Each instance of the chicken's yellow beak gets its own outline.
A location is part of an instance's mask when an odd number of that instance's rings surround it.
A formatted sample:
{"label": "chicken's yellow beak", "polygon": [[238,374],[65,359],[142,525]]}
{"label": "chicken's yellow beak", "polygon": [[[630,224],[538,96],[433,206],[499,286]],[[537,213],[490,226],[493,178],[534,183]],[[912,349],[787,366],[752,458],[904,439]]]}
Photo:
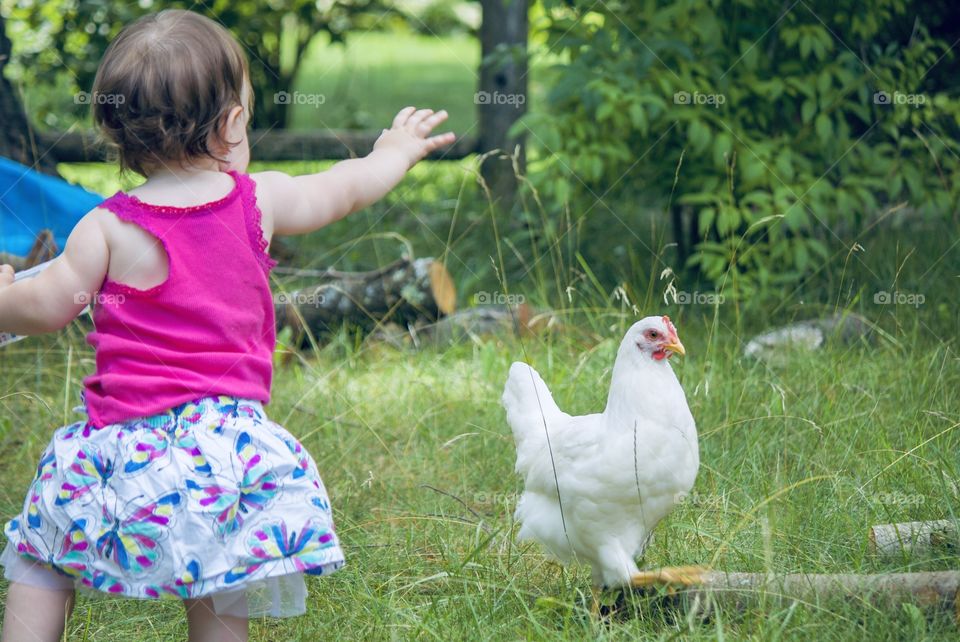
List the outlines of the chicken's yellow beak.
{"label": "chicken's yellow beak", "polygon": [[681,356],[685,356],[685,349],[679,339],[677,339],[669,343],[663,345],[663,349],[668,350],[674,353],[680,354]]}

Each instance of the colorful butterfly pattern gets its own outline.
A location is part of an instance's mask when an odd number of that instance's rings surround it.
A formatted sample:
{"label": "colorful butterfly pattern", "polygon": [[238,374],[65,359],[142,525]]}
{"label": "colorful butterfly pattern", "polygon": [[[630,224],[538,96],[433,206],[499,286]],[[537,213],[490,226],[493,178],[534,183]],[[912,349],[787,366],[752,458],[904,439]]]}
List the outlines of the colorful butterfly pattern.
{"label": "colorful butterfly pattern", "polygon": [[83,585],[102,592],[135,597],[188,599],[239,588],[296,572],[318,574],[333,572],[343,565],[343,555],[335,534],[329,501],[310,455],[296,438],[266,417],[260,402],[224,396],[202,398],[155,416],[97,428],[86,422],[77,422],[58,430],[40,460],[21,512],[4,526],[11,551],[74,578]]}
{"label": "colorful butterfly pattern", "polygon": [[170,445],[165,432],[153,429],[139,432],[132,454],[123,467],[124,473],[135,473],[148,467],[151,463],[168,455]]}
{"label": "colorful butterfly pattern", "polygon": [[306,476],[309,471],[309,457],[299,441],[293,438],[284,438],[284,441],[297,460],[297,465],[292,474],[293,479],[297,479]]}
{"label": "colorful butterfly pattern", "polygon": [[202,576],[200,564],[198,560],[194,559],[186,563],[186,567],[182,574],[171,583],[149,586],[145,587],[145,592],[148,597],[158,598],[167,595],[178,597],[182,599],[187,599],[191,597],[191,588]]}
{"label": "colorful butterfly pattern", "polygon": [[[47,449],[41,457],[34,480],[35,485],[45,483],[54,477],[56,470],[56,457],[52,449]],[[27,522],[30,528],[37,530],[42,528],[43,522],[40,510],[40,504],[41,496],[36,490],[32,490],[29,495],[27,510]]]}
{"label": "colorful butterfly pattern", "polygon": [[300,531],[288,532],[286,521],[261,526],[254,530],[248,541],[248,550],[252,559],[250,564],[232,569],[227,575],[227,582],[236,582],[251,574],[269,562],[288,560],[295,571],[305,572],[322,566],[330,558],[326,549],[337,546],[332,529],[315,525],[309,522],[305,523]]}
{"label": "colorful butterfly pattern", "polygon": [[263,510],[278,492],[277,475],[269,469],[256,449],[249,434],[241,431],[236,441],[235,452],[242,468],[242,477],[238,484],[234,486],[215,484],[202,485],[188,479],[186,484],[192,499],[198,503],[203,510],[215,515],[215,531],[220,539],[241,527],[247,514],[255,510]]}
{"label": "colorful butterfly pattern", "polygon": [[136,508],[128,518],[123,519],[110,513],[106,506],[103,507],[103,525],[102,530],[96,541],[97,551],[101,557],[112,559],[122,570],[139,573],[152,566],[156,561],[159,554],[158,541],[165,531],[163,527],[168,525],[176,508],[181,502],[180,493],[175,491]]}
{"label": "colorful butterfly pattern", "polygon": [[84,444],[78,450],[75,459],[67,469],[65,475],[66,479],[61,483],[59,494],[56,501],[56,505],[60,506],[82,498],[86,500],[93,499],[92,494],[107,484],[113,473],[113,462],[104,458],[98,449]]}
{"label": "colorful butterfly pattern", "polygon": [[18,554],[28,556],[37,560],[44,565],[57,571],[62,575],[74,577],[79,577],[87,568],[85,553],[89,544],[85,534],[86,520],[78,520],[72,524],[63,537],[56,554],[51,551],[45,554],[28,541],[22,541],[18,543],[16,549]]}

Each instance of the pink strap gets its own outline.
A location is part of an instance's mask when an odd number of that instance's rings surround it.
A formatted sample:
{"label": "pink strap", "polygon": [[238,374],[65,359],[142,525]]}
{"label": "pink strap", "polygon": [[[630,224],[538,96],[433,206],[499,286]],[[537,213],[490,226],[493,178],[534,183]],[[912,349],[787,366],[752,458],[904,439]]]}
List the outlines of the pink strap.
{"label": "pink strap", "polygon": [[267,251],[268,243],[263,234],[262,225],[262,213],[257,203],[256,196],[256,184],[248,174],[241,174],[234,172],[230,172],[238,184],[240,189],[248,237],[258,260],[265,270],[271,270],[278,262],[270,257]]}

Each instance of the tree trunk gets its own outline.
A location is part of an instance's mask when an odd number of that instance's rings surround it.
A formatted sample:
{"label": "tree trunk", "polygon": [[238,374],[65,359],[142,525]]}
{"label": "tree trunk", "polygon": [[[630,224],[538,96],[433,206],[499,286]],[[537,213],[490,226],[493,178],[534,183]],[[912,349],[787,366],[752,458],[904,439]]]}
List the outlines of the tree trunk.
{"label": "tree trunk", "polygon": [[515,202],[518,185],[512,159],[508,157],[519,147],[518,165],[521,172],[526,168],[522,137],[508,135],[510,128],[526,112],[528,60],[527,48],[528,32],[528,0],[481,0],[483,15],[480,31],[481,51],[482,58],[478,91],[474,99],[478,106],[479,128],[479,151],[483,153],[495,150],[502,152],[492,155],[483,162],[481,173],[499,210],[508,210]]}
{"label": "tree trunk", "polygon": [[11,159],[32,168],[51,175],[57,175],[54,159],[43,149],[38,149],[33,131],[16,90],[4,75],[4,69],[10,58],[11,50],[11,41],[6,37],[4,17],[0,14],[0,156]]}
{"label": "tree trunk", "polygon": [[378,270],[357,273],[330,271],[318,273],[319,284],[287,293],[275,294],[278,327],[291,326],[302,341],[307,329],[313,334],[325,334],[346,321],[370,329],[388,321],[403,324],[421,320],[433,321],[454,311],[456,306],[456,294],[452,279],[443,264],[431,258],[412,260],[404,258]]}

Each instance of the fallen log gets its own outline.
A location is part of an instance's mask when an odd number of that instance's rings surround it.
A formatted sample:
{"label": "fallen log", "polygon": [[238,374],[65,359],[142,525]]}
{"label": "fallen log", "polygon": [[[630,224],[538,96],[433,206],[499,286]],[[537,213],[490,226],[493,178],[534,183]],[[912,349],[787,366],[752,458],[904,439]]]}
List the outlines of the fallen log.
{"label": "fallen log", "polygon": [[960,524],[952,520],[939,520],[937,521],[921,521],[875,525],[870,528],[868,535],[871,552],[881,556],[893,556],[909,553],[941,552],[945,553],[954,552],[960,547]]}
{"label": "fallen log", "polygon": [[[343,272],[332,270],[310,271],[311,276],[321,283],[290,292],[280,291],[274,294],[277,328],[292,327],[297,343],[303,342],[308,330],[314,335],[325,334],[346,322],[368,329],[378,328],[387,321],[411,327],[416,324],[433,323],[456,310],[456,291],[451,277],[442,262],[430,258],[412,259],[404,258],[382,268],[366,272]],[[51,237],[39,237],[29,256],[23,257],[0,254],[0,262],[13,262],[19,278],[31,276],[47,266],[38,262],[47,256],[53,242]],[[22,338],[11,335],[0,335],[0,346]],[[32,266],[37,270],[24,271]]]}
{"label": "fallen log", "polygon": [[320,283],[289,292],[275,293],[277,324],[279,328],[291,326],[297,339],[301,342],[308,332],[323,335],[346,321],[369,330],[389,321],[404,325],[422,321],[432,322],[456,310],[456,290],[449,272],[440,261],[430,258],[414,259],[404,258],[382,268],[367,272],[342,272],[331,270],[314,273]]}
{"label": "fallen log", "polygon": [[700,615],[705,616],[715,607],[745,610],[761,599],[799,600],[808,602],[855,599],[878,607],[899,607],[904,601],[921,607],[948,613],[960,621],[960,602],[957,595],[960,590],[960,571],[948,571],[880,574],[806,574],[802,573],[779,575],[705,570],[697,567],[680,567],[675,569],[663,569],[641,573],[635,579],[634,585],[641,588],[662,586],[669,589],[667,599],[681,598]]}

